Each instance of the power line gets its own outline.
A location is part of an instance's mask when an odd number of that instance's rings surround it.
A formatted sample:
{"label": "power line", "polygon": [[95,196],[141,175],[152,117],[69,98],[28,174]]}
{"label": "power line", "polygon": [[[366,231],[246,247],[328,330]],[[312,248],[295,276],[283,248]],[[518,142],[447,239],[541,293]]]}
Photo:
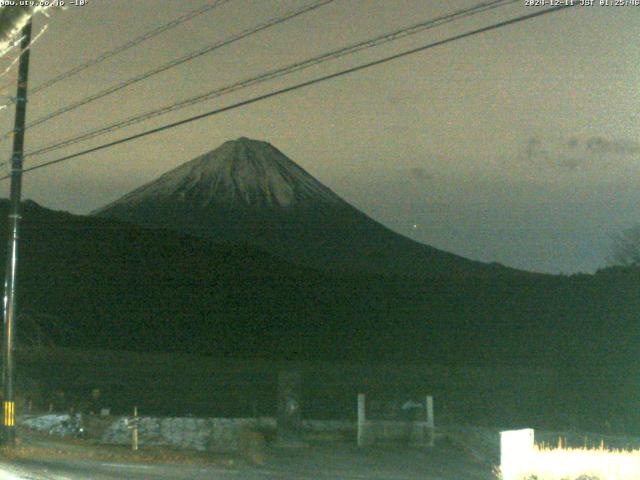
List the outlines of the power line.
{"label": "power line", "polygon": [[203,6],[187,13],[142,34],[135,38],[86,62],[58,75],[33,88],[29,92],[30,96],[34,94],[49,88],[55,84],[74,76],[86,69],[102,62],[142,43],[182,24],[190,20],[206,13],[230,1],[231,0],[217,0],[212,3]]}
{"label": "power line", "polygon": [[[0,77],[6,75],[14,66],[20,62],[22,55],[27,51],[31,50],[35,44],[42,36],[46,31],[48,29],[48,25],[46,25],[40,29],[40,30],[30,41],[29,45],[25,49],[21,50],[21,53],[11,61],[11,62],[4,70],[0,71]],[[8,107],[12,103],[16,103],[18,99],[15,97],[9,97],[10,99],[9,103],[0,106],[0,110]],[[16,82],[12,82],[4,86],[0,87],[0,92],[7,88]]]}
{"label": "power line", "polygon": [[[11,9],[15,11],[10,15],[25,15],[24,11],[28,10],[32,10],[31,15],[27,14],[32,20],[36,13],[41,12],[45,17],[50,18],[46,11],[54,5],[50,5],[45,7],[45,6],[27,8],[25,9],[22,7]],[[15,47],[20,44],[23,38],[19,37],[13,40],[4,49],[0,47],[0,60],[9,60],[4,56]],[[3,76],[9,72],[20,60],[22,54],[19,54],[11,60],[9,65],[0,73],[0,76]],[[44,33],[47,29],[49,25],[45,24],[31,42],[30,48]],[[3,92],[7,89],[15,85],[15,81],[12,81],[0,86],[0,92]],[[6,13],[7,9],[4,9],[0,14],[0,30],[2,30],[1,24],[7,19],[3,17],[2,13]],[[15,103],[13,98],[9,103],[0,104],[0,110],[6,108],[12,103]],[[8,19],[9,24],[14,20]],[[21,9],[23,13],[19,13]]]}
{"label": "power line", "polygon": [[[353,73],[442,45],[514,24],[572,7],[575,5],[567,4],[550,8],[514,18],[460,34],[441,40],[356,66],[334,73],[319,77],[261,95],[201,114],[140,133],[126,137],[91,148],[31,167],[24,169],[24,173],[59,163],[125,143],[202,119],[252,104],[264,100]],[[0,180],[5,180],[11,176],[5,175]]]}
{"label": "power line", "polygon": [[[335,0],[319,0],[309,5],[291,11],[282,16],[273,18],[256,26],[237,34],[193,52],[148,71],[114,85],[84,98],[37,119],[26,126],[27,129],[40,125],[52,119],[112,94],[149,78],[202,56],[216,50],[276,25],[277,25],[333,2]],[[1,139],[7,138],[12,135],[12,132],[6,132]]]}
{"label": "power line", "polygon": [[402,38],[461,19],[521,1],[519,0],[494,0],[428,20],[335,50],[298,62],[222,87],[204,93],[173,104],[130,117],[125,119],[73,137],[27,152],[26,157],[40,155],[87,140],[178,110],[218,97],[299,71],[319,64]]}
{"label": "power line", "polygon": [[[169,30],[220,6],[232,0],[217,0],[212,3],[203,6],[187,13],[155,28],[129,41],[86,62],[56,76],[29,90],[29,94],[33,95],[38,93],[89,68],[119,54]],[[0,140],[9,137],[12,132],[9,132],[0,137]],[[8,84],[0,87],[0,91],[14,84],[12,82]],[[9,106],[9,102],[2,105],[0,105],[0,109]]]}
{"label": "power line", "polygon": [[86,69],[119,54],[177,26],[201,15],[222,5],[231,0],[216,0],[214,3],[205,5],[195,10],[189,12],[155,28],[123,44],[65,72],[62,73],[29,90],[29,94],[33,95],[77,74]]}

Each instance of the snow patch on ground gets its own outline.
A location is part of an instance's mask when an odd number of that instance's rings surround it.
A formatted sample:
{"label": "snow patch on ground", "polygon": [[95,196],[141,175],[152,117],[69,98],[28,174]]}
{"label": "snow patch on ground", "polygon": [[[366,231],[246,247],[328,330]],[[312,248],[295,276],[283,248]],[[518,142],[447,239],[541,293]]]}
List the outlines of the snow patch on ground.
{"label": "snow patch on ground", "polygon": [[[246,431],[276,431],[276,419],[271,417],[245,418],[143,417],[138,418],[138,436],[140,446],[163,446],[202,451],[235,451],[240,447],[241,437]],[[78,414],[74,415],[55,413],[42,415],[23,415],[18,419],[20,424],[32,430],[63,437],[76,436],[83,431],[82,415]],[[130,445],[132,436],[130,418],[122,417],[117,419],[105,430],[100,439],[101,443],[115,445]],[[332,421],[304,420],[301,426],[305,432],[319,433],[351,431],[355,434],[355,421]]]}
{"label": "snow patch on ground", "polygon": [[21,423],[25,426],[35,431],[46,432],[52,435],[65,436],[74,436],[82,433],[83,429],[82,417],[81,414],[72,415],[68,414],[59,414],[51,414],[36,416],[24,416]]}
{"label": "snow patch on ground", "polygon": [[[256,419],[248,418],[233,419],[219,418],[200,418],[182,417],[172,418],[140,417],[138,427],[139,445],[166,446],[184,449],[191,449],[199,451],[233,451],[238,449],[240,435],[243,431],[261,429],[275,429],[275,420],[270,418],[260,418]],[[110,444],[126,445],[131,443],[131,431],[124,418],[115,422],[106,430],[101,439],[101,443]]]}

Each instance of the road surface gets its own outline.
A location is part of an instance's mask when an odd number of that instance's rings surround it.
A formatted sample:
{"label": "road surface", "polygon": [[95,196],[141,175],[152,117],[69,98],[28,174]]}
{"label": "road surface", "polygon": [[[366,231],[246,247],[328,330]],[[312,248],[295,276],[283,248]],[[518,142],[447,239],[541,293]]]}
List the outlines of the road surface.
{"label": "road surface", "polygon": [[357,449],[351,445],[339,446],[318,446],[295,449],[270,449],[266,465],[256,467],[242,465],[229,468],[199,465],[159,465],[136,463],[123,463],[86,460],[44,460],[32,459],[0,464],[0,480],[119,480],[123,479],[140,480],[299,480],[327,480],[331,479],[364,480],[495,480],[490,466],[481,464],[461,452],[456,452],[449,448],[436,448],[429,450],[409,450],[398,447]]}

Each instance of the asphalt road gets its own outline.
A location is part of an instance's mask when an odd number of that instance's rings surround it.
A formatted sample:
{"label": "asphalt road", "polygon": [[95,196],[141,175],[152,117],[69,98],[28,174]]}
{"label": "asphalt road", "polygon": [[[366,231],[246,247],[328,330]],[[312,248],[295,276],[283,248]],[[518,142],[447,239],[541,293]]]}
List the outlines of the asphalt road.
{"label": "asphalt road", "polygon": [[259,467],[242,466],[227,468],[192,465],[161,465],[107,462],[83,460],[23,460],[10,464],[0,464],[0,480],[77,480],[81,479],[102,480],[214,480],[218,479],[267,480],[326,480],[330,479],[363,480],[494,480],[490,466],[480,464],[462,453],[448,449],[416,450],[375,448],[360,450],[349,445],[338,448],[325,446],[290,450],[271,450],[266,465]]}

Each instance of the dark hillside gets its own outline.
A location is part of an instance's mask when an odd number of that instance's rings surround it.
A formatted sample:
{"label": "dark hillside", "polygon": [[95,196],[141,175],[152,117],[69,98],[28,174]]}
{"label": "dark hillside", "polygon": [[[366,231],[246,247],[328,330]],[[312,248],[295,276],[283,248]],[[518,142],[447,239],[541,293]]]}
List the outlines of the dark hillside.
{"label": "dark hillside", "polygon": [[[150,230],[103,218],[77,216],[45,209],[30,202],[25,207],[19,269],[19,303],[24,319],[17,329],[22,342],[42,335],[59,346],[144,351],[178,351],[233,358],[368,360],[419,359],[441,363],[530,364],[549,365],[624,364],[638,357],[638,313],[640,309],[640,275],[636,272],[602,272],[597,275],[577,277],[506,275],[412,277],[332,274],[295,266],[251,247],[224,245],[167,230]],[[7,202],[0,203],[0,228],[6,232]],[[4,252],[6,238],[0,242]]]}

